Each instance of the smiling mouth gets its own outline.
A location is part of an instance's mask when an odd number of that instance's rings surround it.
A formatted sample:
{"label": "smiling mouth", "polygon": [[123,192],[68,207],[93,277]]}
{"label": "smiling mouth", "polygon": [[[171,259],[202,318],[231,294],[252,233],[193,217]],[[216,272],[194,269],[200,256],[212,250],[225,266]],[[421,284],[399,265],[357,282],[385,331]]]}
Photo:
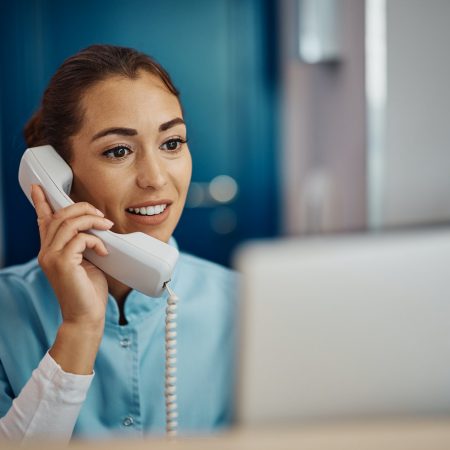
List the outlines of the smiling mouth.
{"label": "smiling mouth", "polygon": [[149,206],[145,207],[135,208],[127,208],[126,211],[132,214],[140,216],[152,216],[160,214],[166,209],[168,205],[166,204],[161,204],[159,205]]}

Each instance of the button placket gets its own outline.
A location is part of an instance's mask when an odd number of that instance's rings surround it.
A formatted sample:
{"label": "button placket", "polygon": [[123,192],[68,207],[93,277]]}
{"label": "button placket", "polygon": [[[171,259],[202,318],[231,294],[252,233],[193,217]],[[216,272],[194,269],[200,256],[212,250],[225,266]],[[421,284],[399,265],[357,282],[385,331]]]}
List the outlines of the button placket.
{"label": "button placket", "polygon": [[128,368],[127,371],[130,375],[130,382],[126,384],[127,395],[128,399],[124,398],[122,413],[119,419],[119,423],[122,428],[126,428],[128,433],[133,433],[141,431],[139,403],[136,399],[136,391],[135,380],[137,376],[136,370],[138,370],[138,363],[136,360],[138,343],[136,334],[134,329],[129,326],[120,329],[116,339],[116,345],[119,344],[119,353],[121,353],[121,359],[123,364]]}

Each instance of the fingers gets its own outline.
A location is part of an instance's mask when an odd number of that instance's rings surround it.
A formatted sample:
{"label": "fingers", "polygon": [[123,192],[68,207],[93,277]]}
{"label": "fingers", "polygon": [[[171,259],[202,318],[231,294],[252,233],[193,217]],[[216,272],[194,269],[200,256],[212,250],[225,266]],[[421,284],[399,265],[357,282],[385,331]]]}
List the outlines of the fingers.
{"label": "fingers", "polygon": [[[103,214],[92,205],[86,202],[79,202],[62,209],[53,214],[52,220],[48,224],[47,226],[45,239],[41,243],[46,246],[51,245],[62,224],[73,219],[87,215],[94,217],[98,219],[102,218]],[[87,228],[81,228],[79,231],[89,229]],[[105,229],[101,224],[99,229]]]}
{"label": "fingers", "polygon": [[53,251],[60,251],[73,239],[81,232],[91,229],[107,230],[112,227],[113,223],[108,219],[90,215],[84,215],[82,216],[64,220],[59,222],[59,227],[54,235],[53,241],[48,242],[50,233],[50,227],[57,226],[58,224],[55,220],[50,226],[46,244],[47,247],[51,247]]}
{"label": "fingers", "polygon": [[83,252],[87,249],[93,249],[98,255],[102,256],[106,256],[108,252],[105,245],[101,239],[93,235],[85,233],[79,233],[67,244],[62,252],[63,257],[69,257],[69,258],[73,255],[77,255],[81,262]]}
{"label": "fingers", "polygon": [[83,251],[87,248],[91,248],[100,255],[104,255],[108,254],[107,250],[103,242],[99,238],[84,232],[90,229],[107,230],[113,226],[113,222],[105,218],[103,213],[87,202],[81,202],[73,204],[54,213],[49,203],[46,198],[44,191],[39,185],[32,185],[31,196],[38,217],[38,221],[41,244],[41,255],[46,261],[50,255],[50,260],[54,259],[51,255],[63,254],[67,257],[71,256],[81,260]]}
{"label": "fingers", "polygon": [[76,266],[81,264],[83,260],[83,252],[87,249],[93,249],[98,255],[103,256],[109,255],[105,245],[101,239],[96,236],[85,233],[79,233],[59,252],[54,251],[48,252],[40,252],[38,258],[40,265],[50,273],[61,273]]}

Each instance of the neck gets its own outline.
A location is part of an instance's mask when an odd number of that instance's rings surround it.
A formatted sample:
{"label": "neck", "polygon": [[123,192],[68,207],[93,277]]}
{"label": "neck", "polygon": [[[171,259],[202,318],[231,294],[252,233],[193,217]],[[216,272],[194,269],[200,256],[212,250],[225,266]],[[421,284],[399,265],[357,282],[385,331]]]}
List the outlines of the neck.
{"label": "neck", "polygon": [[124,307],[125,301],[127,296],[132,289],[128,286],[127,286],[108,275],[106,275],[109,291],[116,301],[117,302],[120,314],[120,323],[125,325],[126,321],[124,315]]}

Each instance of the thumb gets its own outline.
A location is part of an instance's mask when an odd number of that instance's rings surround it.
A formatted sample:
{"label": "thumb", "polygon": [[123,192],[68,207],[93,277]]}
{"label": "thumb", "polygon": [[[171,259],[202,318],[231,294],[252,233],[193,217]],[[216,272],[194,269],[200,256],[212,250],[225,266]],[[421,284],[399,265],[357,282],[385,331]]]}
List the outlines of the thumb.
{"label": "thumb", "polygon": [[48,223],[51,219],[53,214],[52,210],[45,196],[43,189],[39,185],[33,184],[31,188],[31,196],[36,212],[38,220],[39,232],[40,232],[41,242],[43,242],[43,237],[45,236],[46,228]]}

